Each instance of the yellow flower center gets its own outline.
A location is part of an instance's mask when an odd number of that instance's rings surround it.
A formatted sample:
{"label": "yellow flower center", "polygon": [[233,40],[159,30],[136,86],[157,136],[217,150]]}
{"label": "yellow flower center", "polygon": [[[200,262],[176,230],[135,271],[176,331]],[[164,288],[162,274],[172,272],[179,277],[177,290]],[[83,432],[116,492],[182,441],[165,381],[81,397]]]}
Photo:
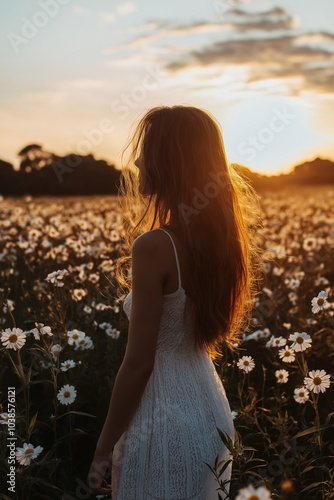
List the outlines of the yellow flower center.
{"label": "yellow flower center", "polygon": [[291,354],[290,351],[285,351],[284,356],[285,357],[291,356],[289,355]]}
{"label": "yellow flower center", "polygon": [[298,338],[297,336],[296,342],[300,344],[302,344],[304,342],[304,338],[299,336]]}
{"label": "yellow flower center", "polygon": [[282,379],[283,378],[283,374],[279,374],[279,378]]}
{"label": "yellow flower center", "polygon": [[34,450],[33,448],[27,448],[25,451],[25,453],[26,455],[31,454],[35,451]]}
{"label": "yellow flower center", "polygon": [[259,496],[257,495],[250,495],[252,496],[248,497],[248,500],[260,500]]}
{"label": "yellow flower center", "polygon": [[244,360],[244,366],[248,366],[249,365],[249,361],[248,360]]}
{"label": "yellow flower center", "polygon": [[71,394],[69,391],[65,391],[64,393],[64,397],[67,398],[69,398]]}
{"label": "yellow flower center", "polygon": [[8,339],[10,343],[14,343],[18,340],[18,336],[16,334],[12,333],[8,338]]}
{"label": "yellow flower center", "polygon": [[300,392],[299,395],[299,397],[304,397],[305,393],[304,392]]}
{"label": "yellow flower center", "polygon": [[313,380],[314,385],[321,385],[322,381],[323,380],[319,377],[314,377]]}
{"label": "yellow flower center", "polygon": [[75,339],[79,338],[79,335],[75,333],[76,334],[73,334],[72,338]]}
{"label": "yellow flower center", "polygon": [[324,302],[324,299],[322,298],[318,298],[317,302],[319,306],[322,306]]}

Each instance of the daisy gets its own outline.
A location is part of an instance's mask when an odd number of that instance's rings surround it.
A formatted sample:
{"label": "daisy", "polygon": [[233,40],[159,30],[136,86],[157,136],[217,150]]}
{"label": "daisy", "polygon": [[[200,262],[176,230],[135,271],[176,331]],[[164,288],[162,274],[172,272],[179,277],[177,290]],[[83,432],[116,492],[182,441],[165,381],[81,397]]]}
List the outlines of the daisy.
{"label": "daisy", "polygon": [[316,249],[317,245],[317,241],[316,239],[312,237],[309,237],[305,239],[303,243],[303,249],[307,251],[311,251]]}
{"label": "daisy", "polygon": [[280,350],[279,351],[279,357],[285,362],[290,363],[294,361],[295,359],[295,354],[293,350],[294,349],[289,349],[286,345],[285,348]]}
{"label": "daisy", "polygon": [[6,313],[9,311],[12,312],[14,310],[15,302],[13,300],[7,299],[6,303],[3,307],[3,312]]}
{"label": "daisy", "polygon": [[80,340],[84,338],[85,337],[85,333],[76,329],[67,332],[68,339],[68,343],[69,345],[73,345],[75,342]]}
{"label": "daisy", "polygon": [[74,289],[72,295],[72,296],[75,301],[79,301],[89,293],[86,290],[82,289]]}
{"label": "daisy", "polygon": [[53,272],[48,274],[45,280],[59,287],[61,287],[65,284],[62,281],[65,275],[66,276],[69,274],[67,270],[65,269],[62,270],[55,271]]}
{"label": "daisy", "polygon": [[16,447],[16,453],[15,451],[16,459],[20,465],[24,465],[26,466],[30,465],[31,459],[35,459],[42,452],[43,448],[43,447],[39,446],[35,447],[32,444],[28,443],[24,443],[22,448],[18,447]]}
{"label": "daisy", "polygon": [[287,370],[283,369],[279,370],[276,370],[275,373],[276,378],[278,383],[286,383],[288,380],[289,373]]}
{"label": "daisy", "polygon": [[93,349],[94,347],[92,340],[89,336],[85,336],[85,337],[74,342],[75,350],[82,349],[80,350],[87,349]]}
{"label": "daisy", "polygon": [[109,328],[105,330],[106,334],[114,339],[118,339],[120,334],[120,331],[115,328],[109,327],[111,328]]}
{"label": "daisy", "polygon": [[88,276],[88,280],[95,284],[96,283],[99,281],[100,277],[97,273],[93,273]]}
{"label": "daisy", "polygon": [[59,391],[57,395],[57,397],[61,404],[65,404],[66,405],[71,404],[76,398],[77,391],[76,390],[73,385],[65,384]]}
{"label": "daisy", "polygon": [[312,391],[317,394],[321,392],[325,392],[326,389],[330,387],[330,375],[326,374],[325,370],[312,370],[314,371],[309,371],[309,377],[305,377],[304,379],[304,383],[308,390]]}
{"label": "daisy", "polygon": [[294,398],[296,402],[302,404],[309,400],[309,391],[304,387],[300,387],[302,388],[296,388],[294,391]]}
{"label": "daisy", "polygon": [[255,364],[253,358],[250,356],[242,356],[237,363],[238,368],[248,373],[255,367]]}
{"label": "daisy", "polygon": [[33,333],[34,337],[36,340],[40,340],[40,334],[43,335],[48,334],[46,335],[52,336],[51,327],[47,326],[44,326],[44,324],[36,323],[35,321],[35,326],[37,327],[33,329],[28,333]]}
{"label": "daisy", "polygon": [[273,335],[272,335],[269,340],[266,344],[266,347],[281,347],[285,345],[287,341],[287,340],[282,337],[283,336],[276,337]]}
{"label": "daisy", "polygon": [[295,332],[295,333],[289,335],[289,340],[293,342],[291,345],[291,349],[292,349],[297,352],[305,351],[307,349],[311,347],[312,341],[310,335],[309,335],[305,332]]}
{"label": "daisy", "polygon": [[261,487],[255,489],[253,485],[249,485],[245,488],[243,488],[238,491],[238,495],[236,496],[235,500],[272,500],[272,497],[269,490],[265,487],[263,486],[259,486]]}
{"label": "daisy", "polygon": [[21,349],[24,344],[25,344],[26,340],[26,333],[24,332],[19,328],[14,328],[12,329],[8,328],[2,333],[1,340],[1,341],[6,348],[9,349],[15,349],[13,350]]}
{"label": "daisy", "polygon": [[66,371],[70,369],[70,368],[74,368],[76,365],[76,364],[73,360],[69,359],[61,363],[61,371]]}
{"label": "daisy", "polygon": [[321,291],[318,295],[318,296],[313,298],[311,301],[312,309],[312,313],[317,313],[320,311],[329,307],[329,305],[326,299],[328,298],[328,292],[324,291]]}
{"label": "daisy", "polygon": [[59,354],[62,350],[62,348],[60,344],[54,344],[51,348],[51,352],[53,356],[53,358],[57,359],[57,356],[59,356]]}
{"label": "daisy", "polygon": [[282,273],[284,272],[284,269],[282,268],[274,267],[273,269],[273,273],[275,276],[279,276],[283,274]]}
{"label": "daisy", "polygon": [[7,425],[10,418],[9,414],[6,412],[2,413],[0,413],[0,424]]}

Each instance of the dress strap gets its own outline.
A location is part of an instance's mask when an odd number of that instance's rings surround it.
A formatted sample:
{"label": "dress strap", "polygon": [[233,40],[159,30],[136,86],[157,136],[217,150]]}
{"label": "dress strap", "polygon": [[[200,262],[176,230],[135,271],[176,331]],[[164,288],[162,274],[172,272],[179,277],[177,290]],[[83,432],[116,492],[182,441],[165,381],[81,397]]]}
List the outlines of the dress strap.
{"label": "dress strap", "polygon": [[176,260],[178,274],[178,278],[179,288],[181,288],[181,281],[180,270],[178,256],[175,244],[172,237],[169,232],[162,228],[156,228],[163,230],[170,238],[172,242],[174,249],[175,256]]}

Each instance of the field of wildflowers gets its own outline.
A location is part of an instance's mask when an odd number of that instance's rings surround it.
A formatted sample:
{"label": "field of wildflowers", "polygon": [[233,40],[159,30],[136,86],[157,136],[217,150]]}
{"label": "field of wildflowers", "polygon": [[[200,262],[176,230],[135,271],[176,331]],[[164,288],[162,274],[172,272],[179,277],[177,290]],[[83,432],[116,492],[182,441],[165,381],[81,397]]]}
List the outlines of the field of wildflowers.
{"label": "field of wildflowers", "polygon": [[[125,351],[128,323],[120,301],[114,300],[116,259],[123,253],[121,240],[122,218],[116,197],[36,198],[26,197],[22,199],[7,198],[1,200],[0,221],[0,407],[1,499],[93,499],[85,480],[108,407],[112,385]],[[223,362],[215,364],[226,389],[235,422],[236,436],[234,445],[217,429],[233,456],[233,471],[229,498],[234,500],[299,499],[334,499],[334,388],[334,310],[333,293],[334,271],[334,192],[327,188],[305,189],[295,192],[263,193],[261,200],[264,222],[260,237],[264,249],[262,290],[254,301],[252,329],[244,334],[237,355],[226,350]],[[223,498],[224,484],[218,480],[226,464],[208,464],[218,479],[216,499]]]}

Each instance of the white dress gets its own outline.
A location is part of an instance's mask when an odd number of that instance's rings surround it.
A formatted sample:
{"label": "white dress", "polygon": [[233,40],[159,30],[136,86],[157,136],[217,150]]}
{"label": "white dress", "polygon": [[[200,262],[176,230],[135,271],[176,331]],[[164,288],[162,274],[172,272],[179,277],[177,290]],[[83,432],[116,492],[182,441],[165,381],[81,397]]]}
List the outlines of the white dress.
{"label": "white dress", "polygon": [[[115,445],[112,461],[112,500],[217,500],[219,484],[213,473],[205,463],[213,467],[218,454],[220,460],[229,460],[231,456],[218,434],[217,427],[226,432],[234,440],[234,426],[225,390],[212,361],[206,351],[195,352],[191,324],[183,328],[182,319],[186,296],[181,284],[179,262],[175,245],[170,233],[160,228],[168,234],[173,244],[177,264],[179,288],[176,292],[163,296],[163,310],[159,330],[154,368],[146,386],[139,405],[127,429]],[[123,308],[129,319],[131,307],[131,290],[123,302]],[[232,464],[230,464],[220,478],[230,480]],[[224,492],[220,491],[221,497],[225,498]]]}

